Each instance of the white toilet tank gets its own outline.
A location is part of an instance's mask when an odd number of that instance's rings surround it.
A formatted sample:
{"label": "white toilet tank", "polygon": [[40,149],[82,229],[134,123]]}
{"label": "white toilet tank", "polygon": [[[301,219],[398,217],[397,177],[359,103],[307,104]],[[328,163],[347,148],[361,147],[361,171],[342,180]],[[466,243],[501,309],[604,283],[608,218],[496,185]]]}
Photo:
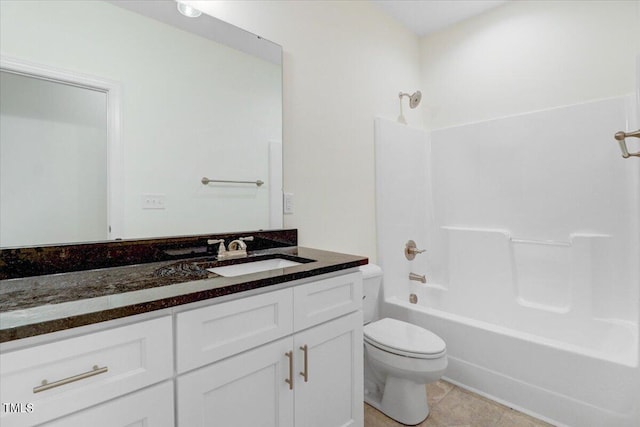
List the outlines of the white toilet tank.
{"label": "white toilet tank", "polygon": [[367,264],[359,268],[363,275],[363,311],[364,325],[378,319],[378,305],[379,307],[378,297],[382,281],[382,271],[380,267],[374,264]]}

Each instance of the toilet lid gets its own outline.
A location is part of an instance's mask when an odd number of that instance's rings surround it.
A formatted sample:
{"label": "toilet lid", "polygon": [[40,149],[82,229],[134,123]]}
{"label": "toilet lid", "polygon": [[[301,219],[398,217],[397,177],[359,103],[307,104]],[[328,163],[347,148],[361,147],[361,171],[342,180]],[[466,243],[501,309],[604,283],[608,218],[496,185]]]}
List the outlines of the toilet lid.
{"label": "toilet lid", "polygon": [[384,350],[397,354],[419,358],[431,358],[441,356],[446,350],[446,345],[444,341],[435,334],[427,330],[416,325],[390,318],[386,318],[371,323],[365,326],[363,331],[365,340],[371,344]]}

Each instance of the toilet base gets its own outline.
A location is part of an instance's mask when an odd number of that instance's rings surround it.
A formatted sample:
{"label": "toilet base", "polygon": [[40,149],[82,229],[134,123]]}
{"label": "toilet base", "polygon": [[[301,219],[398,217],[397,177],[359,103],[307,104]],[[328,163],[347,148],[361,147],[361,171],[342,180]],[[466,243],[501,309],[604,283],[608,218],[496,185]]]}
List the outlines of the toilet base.
{"label": "toilet base", "polygon": [[381,393],[377,390],[368,390],[364,399],[366,403],[372,406],[391,418],[405,425],[417,425],[424,421],[429,415],[429,409],[426,392],[425,384],[419,384],[409,380],[395,377],[387,377],[384,387],[384,391]]}

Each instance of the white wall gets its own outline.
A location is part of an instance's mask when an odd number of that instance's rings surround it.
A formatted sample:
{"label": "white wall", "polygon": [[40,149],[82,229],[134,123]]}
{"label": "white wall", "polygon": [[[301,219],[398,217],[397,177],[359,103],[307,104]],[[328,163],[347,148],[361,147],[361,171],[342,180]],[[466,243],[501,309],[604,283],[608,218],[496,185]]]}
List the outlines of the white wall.
{"label": "white wall", "polygon": [[[421,41],[368,1],[213,1],[193,2],[207,13],[251,31],[282,45],[284,50],[284,156],[285,190],[295,194],[295,214],[285,216],[285,227],[299,228],[301,245],[368,255],[374,261],[376,252],[374,194],[373,116],[379,115],[394,119],[398,116],[398,91],[423,90],[423,100],[419,110],[404,110],[410,124],[421,125],[423,120],[431,127],[440,127],[556,105],[560,105],[629,92],[634,81],[627,53],[637,43],[636,2],[514,2]],[[475,54],[463,49],[475,33],[485,35]],[[498,26],[506,37],[498,37],[488,29],[502,18],[508,21]],[[576,15],[576,24],[553,27],[552,23],[567,18]],[[496,83],[492,76],[500,77],[500,96],[495,96]],[[531,37],[518,41],[515,35],[522,30]],[[517,68],[495,73],[505,63]],[[546,30],[534,25],[536,19],[546,23]],[[450,59],[451,52],[471,53]],[[611,45],[620,47],[625,54],[619,55]],[[549,45],[556,48],[550,52],[540,47]],[[524,94],[518,89],[523,85],[529,89]],[[527,11],[536,12],[526,19]],[[435,49],[439,42],[446,48]],[[553,84],[546,84],[554,75]]]}
{"label": "white wall", "polygon": [[[299,228],[300,245],[364,255],[375,261],[376,251],[373,120],[377,114],[394,119],[398,116],[398,91],[412,92],[419,89],[418,57],[419,53],[418,38],[382,12],[374,5],[365,1],[203,1],[191,3],[209,14],[258,34],[284,47],[284,189],[295,194],[295,214],[285,216],[285,227]],[[420,125],[421,116],[417,110],[409,110],[405,101],[405,116],[410,124]]]}
{"label": "white wall", "polygon": [[635,87],[634,64],[640,38],[637,1],[595,1],[512,2],[419,41],[368,2],[350,1],[337,2],[319,1],[308,2],[194,1],[195,6],[219,18],[254,32],[282,45],[285,53],[284,86],[284,155],[285,191],[295,192],[296,210],[294,215],[285,216],[285,227],[299,227],[301,244],[368,255],[375,261],[375,233],[373,167],[373,117],[379,115],[393,119],[398,115],[397,91],[423,90],[423,99],[419,110],[404,109],[410,124],[436,128],[631,93]]}
{"label": "white wall", "polygon": [[628,94],[635,90],[635,58],[640,51],[640,1],[571,1],[513,1],[423,39],[421,43],[421,58],[423,97],[426,124],[428,128],[439,128],[532,111]]}

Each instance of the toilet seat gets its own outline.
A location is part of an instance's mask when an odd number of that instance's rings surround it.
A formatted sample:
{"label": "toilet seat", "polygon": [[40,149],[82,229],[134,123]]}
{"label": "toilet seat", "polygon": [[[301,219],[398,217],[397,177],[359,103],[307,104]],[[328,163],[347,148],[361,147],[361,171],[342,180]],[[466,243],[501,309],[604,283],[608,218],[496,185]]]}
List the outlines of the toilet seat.
{"label": "toilet seat", "polygon": [[371,323],[365,326],[363,331],[364,335],[364,340],[369,344],[382,350],[401,356],[423,359],[433,359],[441,357],[446,354],[446,345],[444,341],[435,334],[427,330],[416,325],[390,318],[386,318]]}

